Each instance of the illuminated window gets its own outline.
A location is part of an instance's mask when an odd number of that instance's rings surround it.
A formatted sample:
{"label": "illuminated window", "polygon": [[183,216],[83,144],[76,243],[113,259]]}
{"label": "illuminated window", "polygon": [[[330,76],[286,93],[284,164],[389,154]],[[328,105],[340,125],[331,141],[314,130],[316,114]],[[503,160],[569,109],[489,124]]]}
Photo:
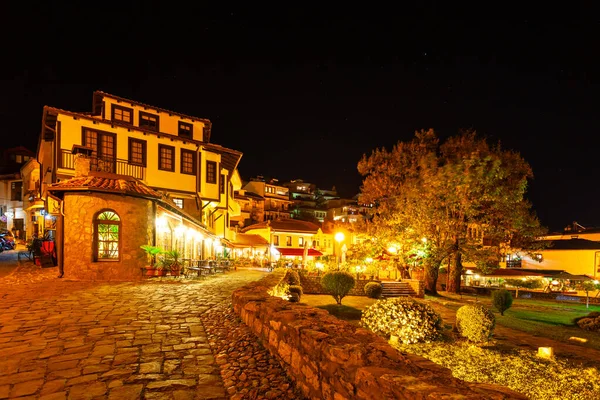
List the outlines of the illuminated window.
{"label": "illuminated window", "polygon": [[120,234],[121,221],[119,217],[113,210],[103,210],[97,214],[94,220],[94,242],[95,248],[94,257],[94,261],[102,261],[119,260]]}
{"label": "illuminated window", "polygon": [[159,145],[159,169],[162,170],[174,172],[175,168],[175,151],[174,147],[165,145]]}
{"label": "illuminated window", "polygon": [[286,239],[286,246],[292,246],[292,238],[291,236],[287,236]]}
{"label": "illuminated window", "polygon": [[177,206],[178,207],[182,209],[184,208],[184,200],[180,198],[172,198],[173,201]]}
{"label": "illuminated window", "polygon": [[299,245],[300,247],[304,246],[304,239],[305,238],[301,237],[299,239]]}
{"label": "illuminated window", "polygon": [[212,161],[207,161],[206,164],[206,182],[209,183],[216,184],[217,182],[217,172],[216,174],[217,167],[216,162]]}
{"label": "illuminated window", "polygon": [[195,158],[196,153],[194,151],[183,149],[181,149],[181,173],[185,174],[196,175],[196,156]]}
{"label": "illuminated window", "polygon": [[133,124],[132,117],[133,113],[131,108],[124,107],[116,105],[112,105],[112,120],[114,121],[121,122],[129,124]]}
{"label": "illuminated window", "polygon": [[180,121],[178,125],[178,134],[180,137],[192,139],[193,137],[193,125],[189,123],[182,122]]}
{"label": "illuminated window", "polygon": [[275,246],[279,246],[279,237],[278,235],[274,235],[274,244]]}
{"label": "illuminated window", "polygon": [[542,262],[543,261],[543,257],[541,253],[536,253],[534,256],[535,260],[539,262]]}
{"label": "illuminated window", "polygon": [[159,116],[153,114],[147,113],[140,111],[139,114],[139,126],[146,129],[155,131],[159,131]]}
{"label": "illuminated window", "polygon": [[135,165],[146,166],[146,141],[130,138],[129,139],[129,163]]}

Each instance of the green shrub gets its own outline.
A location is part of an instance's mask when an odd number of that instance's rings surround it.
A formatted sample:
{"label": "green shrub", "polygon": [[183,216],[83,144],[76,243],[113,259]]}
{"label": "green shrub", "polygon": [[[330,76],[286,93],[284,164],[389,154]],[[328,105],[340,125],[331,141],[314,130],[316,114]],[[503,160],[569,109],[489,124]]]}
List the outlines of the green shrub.
{"label": "green shrub", "polygon": [[420,342],[430,342],[438,338],[442,330],[442,319],[429,305],[418,302],[410,298],[403,297],[380,300],[363,311],[361,322],[362,325],[376,333],[385,336],[396,335],[402,343],[409,344]]}
{"label": "green shrub", "polygon": [[287,283],[287,284],[291,286],[300,285],[300,278],[298,272],[294,270],[290,270],[288,269],[284,277],[283,281]]}
{"label": "green shrub", "polygon": [[383,289],[383,287],[380,283],[376,282],[368,282],[364,287],[364,293],[365,293],[367,297],[376,299],[380,297]]}
{"label": "green shrub", "polygon": [[291,294],[296,293],[298,296],[300,299],[303,294],[303,290],[302,286],[298,285],[290,285],[288,289],[289,293]]}
{"label": "green shrub", "polygon": [[350,273],[342,271],[333,271],[325,274],[322,279],[321,283],[324,289],[328,291],[336,301],[336,303],[341,305],[342,300],[349,292],[355,285],[355,279]]}
{"label": "green shrub", "polygon": [[457,310],[456,317],[456,326],[461,336],[466,338],[470,341],[478,343],[485,342],[491,338],[495,325],[495,315],[488,309],[482,305],[470,304],[461,307]]}
{"label": "green shrub", "polygon": [[495,308],[499,311],[501,315],[504,315],[504,311],[508,310],[511,307],[513,300],[511,293],[505,289],[498,290],[492,291],[492,303]]}

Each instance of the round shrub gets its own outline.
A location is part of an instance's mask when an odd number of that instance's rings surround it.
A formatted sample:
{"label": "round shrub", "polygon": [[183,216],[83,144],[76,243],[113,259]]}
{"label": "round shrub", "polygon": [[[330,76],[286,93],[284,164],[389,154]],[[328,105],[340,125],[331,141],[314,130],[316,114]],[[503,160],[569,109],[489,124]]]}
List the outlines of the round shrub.
{"label": "round shrub", "polygon": [[344,298],[355,285],[355,279],[352,274],[344,271],[333,271],[325,274],[322,279],[321,284],[334,298],[337,304],[341,304],[342,299]]}
{"label": "round shrub", "polygon": [[492,336],[495,325],[495,317],[492,311],[481,305],[471,304],[460,307],[457,311],[456,316],[456,326],[459,334],[469,340],[469,341],[479,343],[487,341]]}
{"label": "round shrub", "polygon": [[292,285],[288,287],[288,290],[290,294],[297,294],[299,300],[303,294],[303,289],[301,286],[297,285]]}
{"label": "round shrub", "polygon": [[362,325],[376,333],[387,337],[395,334],[402,343],[409,344],[420,342],[430,342],[438,338],[442,330],[442,319],[429,305],[418,302],[410,298],[402,297],[380,300],[363,311],[361,321]]}
{"label": "round shrub", "polygon": [[580,317],[575,319],[576,324],[582,329],[584,330],[596,332],[600,332],[600,312],[592,312],[587,315],[582,317]]}
{"label": "round shrub", "polygon": [[368,282],[364,287],[364,293],[365,293],[367,297],[376,299],[380,297],[382,293],[383,287],[380,283],[376,282]]}
{"label": "round shrub", "polygon": [[287,283],[289,285],[300,285],[300,278],[298,272],[294,270],[290,270],[288,269],[284,277],[283,281]]}
{"label": "round shrub", "polygon": [[499,311],[501,315],[504,315],[504,311],[508,310],[511,307],[513,300],[511,293],[505,289],[498,290],[492,291],[492,303],[495,308]]}

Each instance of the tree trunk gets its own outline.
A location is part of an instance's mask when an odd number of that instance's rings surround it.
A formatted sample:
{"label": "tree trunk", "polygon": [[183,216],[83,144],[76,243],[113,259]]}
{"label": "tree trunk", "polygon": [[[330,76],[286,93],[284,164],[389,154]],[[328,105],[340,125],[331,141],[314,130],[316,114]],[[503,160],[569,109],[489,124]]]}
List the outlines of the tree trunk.
{"label": "tree trunk", "polygon": [[456,250],[452,257],[452,262],[449,263],[448,273],[448,277],[446,291],[452,293],[460,293],[461,285],[461,279],[463,268],[461,260],[462,260],[462,254]]}
{"label": "tree trunk", "polygon": [[437,295],[437,288],[436,288],[439,270],[440,262],[426,262],[424,272],[425,270],[425,280],[424,282],[425,286],[424,288],[427,293],[433,295]]}

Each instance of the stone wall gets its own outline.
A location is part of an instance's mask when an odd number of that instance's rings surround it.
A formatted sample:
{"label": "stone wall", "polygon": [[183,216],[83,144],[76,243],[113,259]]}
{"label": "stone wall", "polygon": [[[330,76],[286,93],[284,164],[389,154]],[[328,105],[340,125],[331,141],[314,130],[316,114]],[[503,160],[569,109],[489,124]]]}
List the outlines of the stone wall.
{"label": "stone wall", "polygon": [[[321,283],[321,277],[315,276],[309,276],[300,272],[301,285],[303,289],[303,293],[310,294],[328,294],[328,292],[322,287]],[[364,287],[367,283],[372,282],[379,282],[375,280],[365,280],[361,279],[356,281],[355,287],[350,291],[348,295],[359,296],[365,296]]]}
{"label": "stone wall", "polygon": [[[139,245],[151,243],[154,222],[152,202],[148,200],[128,196],[82,192],[71,192],[64,195],[64,277],[68,279],[91,280],[137,280],[142,279],[142,273],[140,269],[148,263],[146,255]],[[120,242],[120,260],[93,262],[93,219],[97,212],[103,209],[112,209],[118,214],[121,220]]]}
{"label": "stone wall", "polygon": [[327,311],[269,296],[266,291],[277,284],[283,277],[283,272],[275,272],[264,278],[236,290],[232,297],[234,310],[250,328],[268,350],[280,360],[288,375],[295,380],[297,386],[308,398],[329,400],[358,399],[521,399],[527,398],[503,387],[484,384],[467,383],[452,377],[449,370],[420,357],[402,353],[393,348],[381,337],[369,331],[333,317]]}

